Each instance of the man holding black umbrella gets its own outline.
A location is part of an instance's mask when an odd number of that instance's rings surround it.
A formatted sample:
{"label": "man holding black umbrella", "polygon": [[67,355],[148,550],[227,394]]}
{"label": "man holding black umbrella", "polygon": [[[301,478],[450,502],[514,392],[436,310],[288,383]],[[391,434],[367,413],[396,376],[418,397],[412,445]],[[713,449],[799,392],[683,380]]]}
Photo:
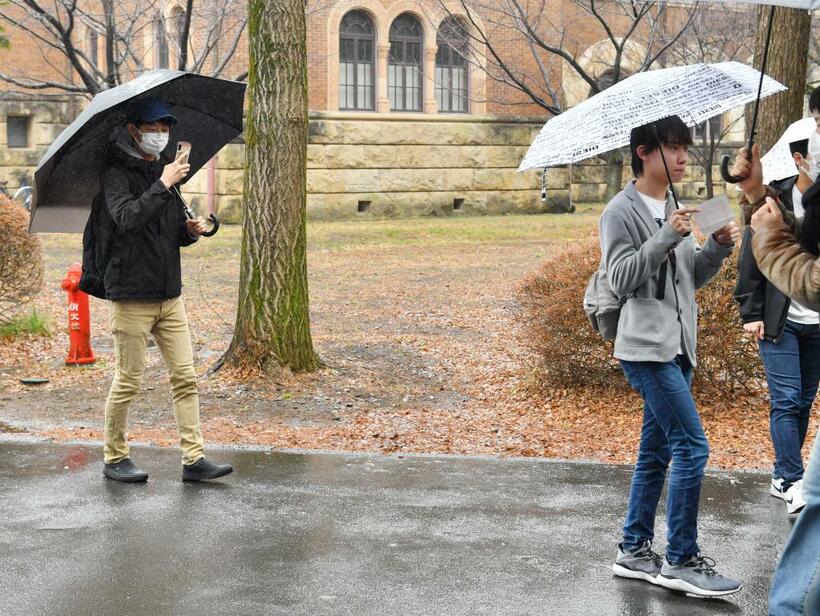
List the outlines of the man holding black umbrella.
{"label": "man holding black umbrella", "polygon": [[153,335],[169,369],[174,410],[183,457],[182,479],[187,482],[212,479],[232,473],[230,465],[216,465],[205,459],[199,421],[199,402],[188,321],[181,295],[180,247],[192,244],[207,230],[203,218],[188,220],[176,185],[186,178],[190,170],[186,154],[170,161],[163,158],[172,127],[177,121],[168,104],[155,97],[134,104],[129,111],[127,123],[119,138],[110,143],[107,151],[100,195],[95,200],[84,237],[84,278],[80,287],[101,289],[111,302],[111,327],[116,351],[116,371],[105,407],[104,475],[120,482],[142,482],[149,476],[131,462],[126,435],[128,410],[139,390],[143,377],[148,334]]}

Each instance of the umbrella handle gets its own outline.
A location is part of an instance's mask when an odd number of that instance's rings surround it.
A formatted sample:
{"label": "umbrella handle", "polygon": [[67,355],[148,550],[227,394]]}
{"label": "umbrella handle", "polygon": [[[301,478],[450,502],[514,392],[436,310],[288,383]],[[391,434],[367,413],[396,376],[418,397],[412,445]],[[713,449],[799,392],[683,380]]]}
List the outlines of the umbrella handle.
{"label": "umbrella handle", "polygon": [[729,168],[730,162],[730,155],[723,155],[721,161],[720,170],[722,178],[726,182],[732,184],[736,184],[745,179],[744,177],[736,176],[732,175]]}
{"label": "umbrella handle", "polygon": [[[213,226],[210,230],[201,234],[203,237],[210,237],[216,234],[220,226],[220,223],[215,214],[210,213],[209,218]],[[174,190],[179,198],[184,210],[186,217],[191,220],[196,219],[196,215],[190,208],[182,197],[175,185]]]}
{"label": "umbrella handle", "polygon": [[[746,179],[745,177],[732,175],[730,171],[730,155],[722,155],[720,168],[722,179],[726,182],[732,184],[736,184]],[[754,144],[753,137],[748,140],[746,151],[746,158],[750,160],[752,148]]]}
{"label": "umbrella handle", "polygon": [[220,225],[218,218],[214,214],[210,214],[209,219],[213,225],[211,229],[201,234],[202,236],[206,237],[210,237],[216,234],[219,229]]}

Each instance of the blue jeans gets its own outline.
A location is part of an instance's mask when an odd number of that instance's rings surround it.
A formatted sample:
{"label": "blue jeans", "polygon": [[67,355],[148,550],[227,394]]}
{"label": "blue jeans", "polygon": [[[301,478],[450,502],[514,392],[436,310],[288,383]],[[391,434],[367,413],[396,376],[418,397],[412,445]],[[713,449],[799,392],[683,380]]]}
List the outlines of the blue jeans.
{"label": "blue jeans", "polygon": [[625,549],[634,550],[644,541],[653,539],[656,512],[670,460],[672,464],[669,480],[666,511],[668,528],[666,557],[671,564],[680,564],[699,551],[697,543],[697,520],[702,480],[709,453],[708,443],[691,392],[692,366],[685,356],[679,355],[669,363],[620,361],[622,368],[629,382],[641,395],[644,401],[643,422],[639,451],[633,475],[628,506],[623,532]]}
{"label": "blue jeans", "polygon": [[770,613],[774,616],[789,616],[793,615],[810,616],[820,614],[820,439],[816,439],[803,481],[802,493],[807,505],[800,514],[788,540],[774,575],[770,595]]}
{"label": "blue jeans", "polygon": [[816,325],[803,325],[787,320],[781,339],[776,343],[765,340],[759,341],[759,350],[765,369],[771,403],[770,423],[771,437],[775,452],[773,476],[792,483],[802,478],[804,470],[801,453],[808,428],[811,408],[816,395],[820,378],[820,327]]}

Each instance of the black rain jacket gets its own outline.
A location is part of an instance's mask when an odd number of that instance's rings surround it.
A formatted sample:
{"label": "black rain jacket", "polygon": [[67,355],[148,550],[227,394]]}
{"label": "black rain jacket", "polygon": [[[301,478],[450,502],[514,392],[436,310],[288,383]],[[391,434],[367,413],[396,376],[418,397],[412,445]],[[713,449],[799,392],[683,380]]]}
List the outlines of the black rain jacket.
{"label": "black rain jacket", "polygon": [[94,200],[83,238],[83,276],[80,283],[81,289],[97,297],[112,300],[164,300],[179,297],[182,288],[180,254],[180,247],[189,245],[197,241],[187,232],[186,219],[181,201],[175,192],[169,191],[159,179],[167,160],[149,162],[130,155],[112,141],[107,152],[105,165],[101,175],[101,191]]}
{"label": "black rain jacket", "polygon": [[[743,324],[762,320],[764,324],[764,339],[773,342],[778,342],[784,330],[791,301],[788,297],[776,288],[760,271],[752,250],[752,230],[749,223],[753,212],[750,204],[742,203],[745,228],[738,260],[738,275],[734,296],[738,304]],[[766,195],[777,197],[783,209],[792,214],[792,221],[794,209],[792,191],[798,176],[795,176],[770,183]],[[789,215],[784,217],[789,222]]]}

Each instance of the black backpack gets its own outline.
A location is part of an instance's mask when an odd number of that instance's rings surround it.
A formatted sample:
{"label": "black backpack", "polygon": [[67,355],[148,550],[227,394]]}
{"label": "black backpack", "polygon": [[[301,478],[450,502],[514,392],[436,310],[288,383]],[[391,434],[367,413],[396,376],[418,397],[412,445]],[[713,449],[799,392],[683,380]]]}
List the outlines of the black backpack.
{"label": "black backpack", "polygon": [[104,280],[104,275],[110,260],[115,230],[115,224],[109,212],[101,191],[93,198],[91,212],[84,230],[83,237],[82,275],[79,284],[80,289],[88,294],[101,299],[106,299]]}

